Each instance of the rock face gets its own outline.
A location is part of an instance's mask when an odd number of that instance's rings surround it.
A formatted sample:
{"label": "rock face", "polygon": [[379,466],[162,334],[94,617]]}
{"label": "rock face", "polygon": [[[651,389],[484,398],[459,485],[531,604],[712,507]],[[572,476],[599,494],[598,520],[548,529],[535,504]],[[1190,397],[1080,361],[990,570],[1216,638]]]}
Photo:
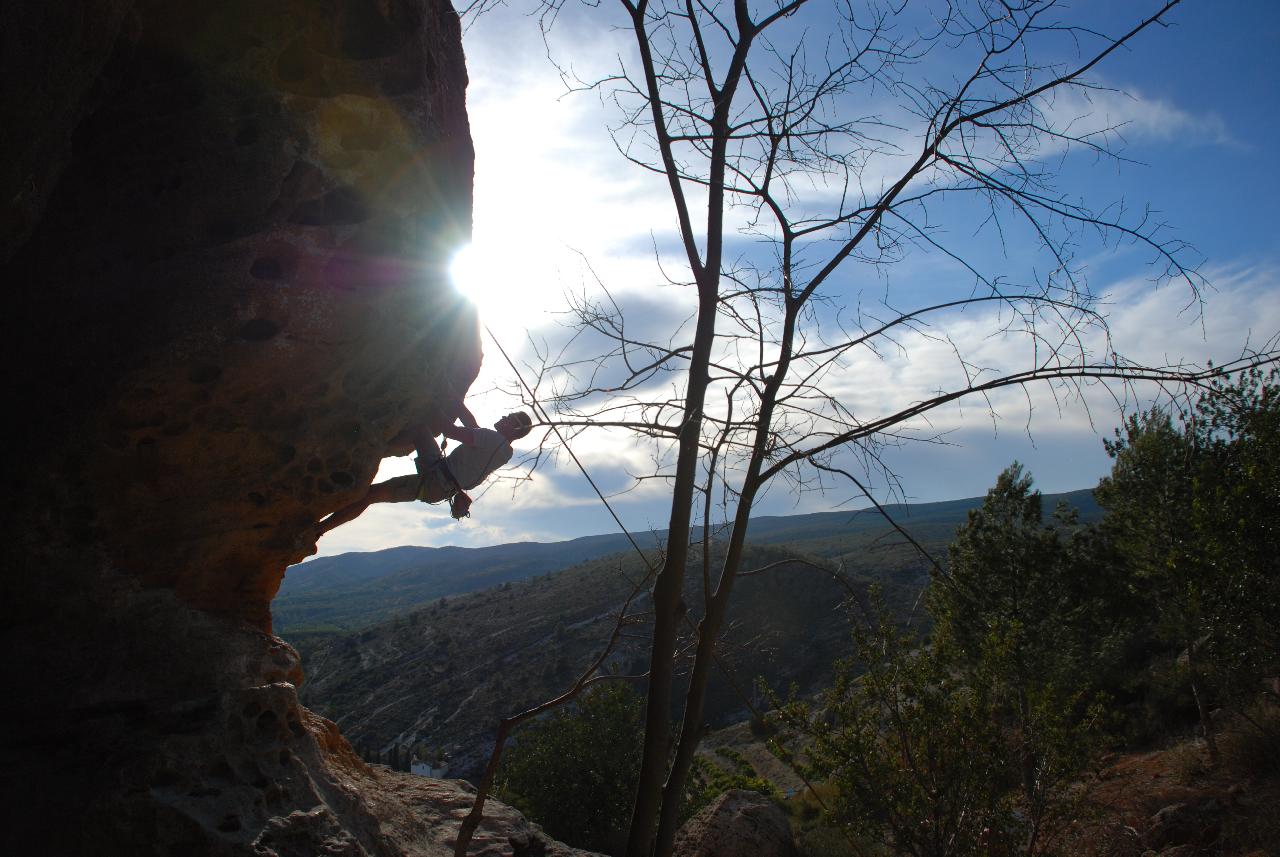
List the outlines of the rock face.
{"label": "rock face", "polygon": [[735,789],[726,792],[691,818],[678,832],[673,852],[674,857],[794,857],[796,851],[789,824],[784,812],[768,798],[755,792]]}
{"label": "rock face", "polygon": [[1,31],[0,234],[7,411],[20,436],[4,491],[5,551],[0,767],[6,823],[0,826],[0,852],[54,854],[439,854],[448,828],[432,833],[392,775],[363,766],[331,724],[299,707],[297,653],[271,634],[269,606],[286,566],[308,553],[310,525],[360,495],[392,440],[411,420],[429,418],[454,371],[479,359],[478,328],[443,276],[448,257],[470,232],[472,152],[464,105],[466,79],[457,17],[445,0],[234,0],[205,4],[144,0],[52,0],[9,5]]}
{"label": "rock face", "polygon": [[[449,255],[469,234],[471,149],[464,108],[465,75],[456,16],[441,0],[338,0],[264,4],[247,0],[194,7],[157,0],[104,14],[101,35],[116,27],[97,69],[68,100],[80,118],[67,135],[45,147],[60,168],[55,182],[42,178],[40,193],[4,192],[24,209],[5,218],[26,225],[6,275],[20,302],[6,339],[19,353],[6,364],[29,407],[23,412],[31,452],[48,456],[26,485],[27,501],[66,511],[109,548],[111,561],[145,586],[169,588],[191,606],[236,613],[268,630],[268,607],[302,526],[347,500],[369,481],[388,437],[405,424],[410,409],[436,396],[458,351],[479,349],[475,330],[460,330],[443,270]],[[76,65],[81,56],[53,57],[29,44],[40,65]],[[8,81],[42,75],[39,68],[6,70]],[[47,105],[55,131],[65,125],[65,108]],[[51,494],[66,485],[77,494],[60,504]],[[6,121],[11,133],[27,119]]]}

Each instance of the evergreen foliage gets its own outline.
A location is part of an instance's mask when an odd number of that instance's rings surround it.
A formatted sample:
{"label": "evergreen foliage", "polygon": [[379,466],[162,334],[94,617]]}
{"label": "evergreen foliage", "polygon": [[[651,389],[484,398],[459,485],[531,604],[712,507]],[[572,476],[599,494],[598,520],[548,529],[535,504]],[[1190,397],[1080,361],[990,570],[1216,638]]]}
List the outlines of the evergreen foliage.
{"label": "evergreen foliage", "polygon": [[970,512],[949,550],[949,569],[934,580],[927,602],[935,633],[929,646],[895,626],[881,606],[854,633],[854,657],[840,664],[836,682],[815,707],[794,700],[777,712],[784,728],[775,744],[812,781],[825,781],[837,791],[828,820],[892,853],[928,857],[990,853],[1040,855],[1063,853],[1064,834],[1085,809],[1088,760],[1106,743],[1108,690],[1141,687],[1152,693],[1161,658],[1178,662],[1197,702],[1212,756],[1217,758],[1208,709],[1230,703],[1266,742],[1275,737],[1255,713],[1264,678],[1280,673],[1280,579],[1276,569],[1280,513],[1280,374],[1253,372],[1213,384],[1179,414],[1155,409],[1129,418],[1106,445],[1115,465],[1095,494],[1108,515],[1099,525],[1083,526],[1063,507],[1047,523],[1030,476],[1016,463],[1001,474],[981,507]]}
{"label": "evergreen foliage", "polygon": [[1070,784],[1085,765],[1100,732],[1103,697],[1099,684],[1123,634],[1121,606],[1126,602],[1107,540],[1090,528],[1078,527],[1074,512],[1060,506],[1051,525],[1044,525],[1040,492],[1032,489],[1032,478],[1016,462],[1000,474],[981,507],[970,512],[949,550],[949,573],[931,589],[929,603],[935,624],[935,658],[954,652],[953,669],[968,687],[984,687],[991,717],[1001,726],[1006,746],[1006,765],[1015,785],[1021,823],[1019,853],[1036,854],[1061,821],[1074,815]]}
{"label": "evergreen foliage", "polygon": [[1032,489],[1032,479],[1017,462],[1002,472],[980,507],[970,511],[949,549],[948,572],[929,589],[929,606],[935,625],[935,634],[957,647],[961,656],[975,666],[993,644],[1008,650],[1012,682],[1020,688],[1049,683],[1086,687],[1108,654],[1124,589],[1116,575],[1109,543],[1092,528],[1078,526],[1075,511],[1059,506],[1050,524],[1044,524],[1041,493]]}
{"label": "evergreen foliage", "polygon": [[622,682],[608,682],[588,688],[575,703],[521,729],[515,744],[505,753],[497,781],[497,796],[542,825],[550,836],[581,848],[613,854],[622,849],[638,772],[640,747],[637,738],[642,729],[643,714],[639,697]]}
{"label": "evergreen foliage", "polygon": [[[812,782],[829,781],[837,787],[830,819],[860,840],[880,843],[892,853],[931,857],[973,854],[1003,838],[1013,818],[1002,799],[1004,776],[1000,735],[995,723],[989,685],[964,683],[948,656],[955,650],[917,649],[911,635],[897,630],[881,609],[877,609],[869,627],[855,626],[853,657],[841,663],[835,684],[816,707],[795,700],[778,710],[784,728],[774,746]],[[791,752],[796,743],[804,750]]]}
{"label": "evergreen foliage", "polygon": [[778,797],[778,791],[772,782],[761,776],[741,753],[729,747],[717,748],[716,754],[723,762],[718,763],[702,755],[695,758],[689,778],[684,806],[681,815],[682,823],[726,792],[735,789],[754,791],[770,797]]}
{"label": "evergreen foliage", "polygon": [[[641,700],[626,684],[611,682],[589,688],[575,703],[523,728],[514,746],[505,753],[497,781],[497,797],[521,810],[554,837],[577,847],[611,854],[620,853],[625,843],[624,836],[639,767],[639,730],[643,721]],[[686,820],[729,789],[745,789],[776,797],[776,787],[756,772],[745,758],[730,748],[720,748],[720,763],[700,756],[691,775],[681,817]]]}
{"label": "evergreen foliage", "polygon": [[1175,415],[1158,409],[1130,417],[1106,446],[1115,466],[1094,492],[1107,513],[1103,527],[1115,544],[1144,611],[1134,618],[1149,625],[1154,635],[1175,653],[1197,705],[1202,730],[1216,756],[1210,710],[1214,705],[1230,704],[1239,709],[1258,693],[1263,677],[1276,674],[1280,637],[1280,587],[1276,557],[1280,534],[1280,376],[1274,371],[1265,376],[1256,370],[1231,380],[1216,382],[1191,405]]}
{"label": "evergreen foliage", "polygon": [[839,792],[831,819],[865,840],[878,841],[893,853],[929,857],[983,853],[1051,854],[1067,825],[1079,815],[1082,795],[1072,785],[1084,769],[1101,731],[1103,705],[1092,678],[1109,655],[1114,618],[1106,596],[1117,591],[1106,541],[1091,530],[1076,527],[1073,513],[1061,508],[1047,527],[1031,477],[1016,463],[1002,473],[981,507],[972,511],[949,549],[949,572],[932,587],[927,605],[934,621],[933,645],[920,647],[912,634],[896,629],[882,605],[875,605],[867,625],[854,621],[854,656],[840,665],[835,686],[823,696],[819,713],[795,701],[779,712],[787,730],[783,743],[805,746],[806,778],[828,778]]}
{"label": "evergreen foliage", "polygon": [[1193,418],[1196,443],[1205,462],[1198,475],[1193,510],[1194,527],[1201,542],[1201,561],[1214,584],[1208,607],[1210,632],[1206,647],[1220,699],[1240,709],[1256,695],[1260,679],[1280,674],[1280,383],[1280,371],[1264,375],[1256,369],[1231,383],[1220,381],[1197,402]]}

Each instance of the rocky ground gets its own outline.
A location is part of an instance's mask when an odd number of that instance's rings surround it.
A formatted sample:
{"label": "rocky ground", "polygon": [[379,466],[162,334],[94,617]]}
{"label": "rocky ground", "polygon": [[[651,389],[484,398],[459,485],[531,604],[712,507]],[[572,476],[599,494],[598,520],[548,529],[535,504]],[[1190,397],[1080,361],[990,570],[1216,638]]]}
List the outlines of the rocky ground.
{"label": "rocky ground", "polygon": [[1280,771],[1259,769],[1260,755],[1248,760],[1231,754],[1242,750],[1240,738],[1229,735],[1224,741],[1224,761],[1216,768],[1209,767],[1208,752],[1202,741],[1186,741],[1162,750],[1105,757],[1091,788],[1090,805],[1094,815],[1070,840],[1072,852],[1087,857],[1110,855],[1117,857],[1270,857],[1280,854],[1280,820],[1275,811],[1280,805]]}

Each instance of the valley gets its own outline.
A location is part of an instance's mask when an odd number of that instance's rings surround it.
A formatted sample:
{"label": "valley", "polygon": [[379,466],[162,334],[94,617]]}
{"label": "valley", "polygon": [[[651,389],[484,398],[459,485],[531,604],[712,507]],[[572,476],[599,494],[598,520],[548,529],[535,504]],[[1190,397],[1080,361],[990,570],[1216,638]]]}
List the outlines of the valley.
{"label": "valley", "polygon": [[[619,606],[646,571],[637,553],[617,551],[618,535],[539,545],[507,545],[490,548],[409,548],[320,559],[291,568],[278,598],[280,634],[301,651],[306,679],[301,696],[312,709],[334,720],[366,759],[387,758],[393,753],[433,763],[447,761],[449,777],[475,777],[489,750],[496,721],[560,693],[596,655],[613,628]],[[809,694],[830,681],[833,660],[846,653],[849,610],[876,584],[890,609],[905,622],[920,620],[919,597],[928,580],[929,562],[875,512],[837,512],[753,520],[746,568],[774,567],[741,579],[721,648],[722,669],[712,682],[707,708],[711,727],[740,722],[765,701],[757,681],[785,695],[790,687]],[[889,514],[940,562],[955,530],[980,499],[892,507]],[[635,599],[626,632],[604,668],[639,684],[648,652],[647,592]],[[1046,510],[1061,501],[1078,508],[1086,521],[1098,515],[1089,491],[1044,497]],[[693,624],[701,613],[701,567],[689,569],[685,598]],[[323,616],[329,627],[303,624]],[[570,562],[553,569],[556,555]]]}

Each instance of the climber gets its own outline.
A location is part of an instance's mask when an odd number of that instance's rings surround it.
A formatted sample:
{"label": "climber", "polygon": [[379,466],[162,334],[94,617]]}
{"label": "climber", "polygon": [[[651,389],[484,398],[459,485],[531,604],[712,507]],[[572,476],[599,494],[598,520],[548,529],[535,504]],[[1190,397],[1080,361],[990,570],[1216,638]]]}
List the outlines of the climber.
{"label": "climber", "polygon": [[532,427],[532,418],[525,411],[505,415],[495,423],[494,430],[453,425],[444,432],[445,436],[457,440],[459,445],[445,458],[431,436],[420,438],[416,462],[418,474],[397,477],[372,485],[361,500],[335,512],[318,524],[314,536],[319,536],[358,517],[373,503],[421,501],[432,504],[449,499],[453,518],[467,517],[471,501],[465,490],[476,487],[510,459],[513,453],[511,442],[527,435]]}
{"label": "climber", "polygon": [[465,444],[479,427],[475,418],[460,398],[455,395],[444,407],[435,406],[394,437],[387,445],[386,454],[393,457],[407,456],[416,452],[419,461],[431,462],[442,457],[441,451],[435,440],[437,435]]}

